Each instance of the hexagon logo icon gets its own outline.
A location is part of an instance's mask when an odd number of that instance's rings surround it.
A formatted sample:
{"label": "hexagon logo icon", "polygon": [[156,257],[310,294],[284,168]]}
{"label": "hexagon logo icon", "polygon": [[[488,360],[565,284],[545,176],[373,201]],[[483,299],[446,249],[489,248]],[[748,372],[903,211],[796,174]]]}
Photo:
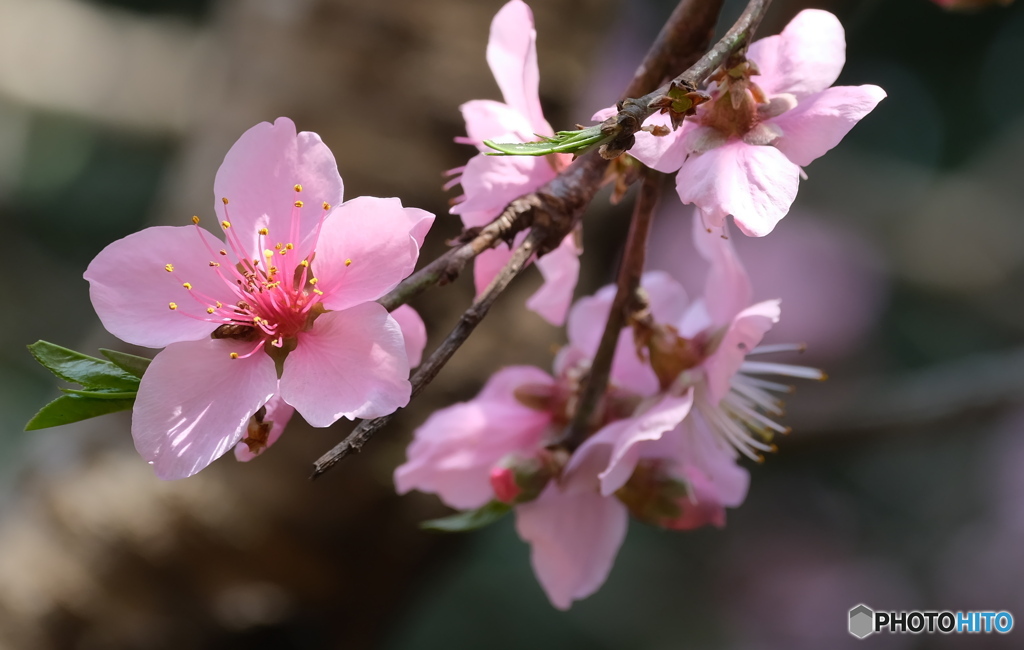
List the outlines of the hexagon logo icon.
{"label": "hexagon logo icon", "polygon": [[860,604],[849,610],[849,633],[858,638],[862,639],[874,632],[873,627],[874,612],[864,604]]}

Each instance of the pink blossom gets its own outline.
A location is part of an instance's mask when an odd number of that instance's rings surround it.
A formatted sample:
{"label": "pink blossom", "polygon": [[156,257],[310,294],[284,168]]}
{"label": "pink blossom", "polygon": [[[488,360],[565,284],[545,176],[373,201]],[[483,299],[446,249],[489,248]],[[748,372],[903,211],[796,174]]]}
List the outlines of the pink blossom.
{"label": "pink blossom", "polygon": [[215,180],[216,210],[226,243],[197,225],[149,228],[108,245],[92,262],[85,273],[94,306],[106,329],[127,342],[148,347],[162,347],[142,379],[133,414],[132,431],[137,450],[164,480],[193,475],[245,438],[263,437],[235,455],[244,460],[276,440],[294,408],[313,426],[326,427],[340,418],[373,417],[392,412],[409,401],[409,356],[422,342],[406,343],[399,322],[375,301],[411,273],[433,216],[419,209],[404,208],[397,199],[362,197],[342,203],[343,186],[333,155],[314,132],[297,133],[291,120],[280,118],[274,124],[262,123],[248,130],[228,152]]}
{"label": "pink blossom", "polygon": [[[602,467],[593,463],[557,477],[565,463],[566,452],[546,449],[565,429],[582,365],[568,353],[559,357],[557,378],[532,367],[508,367],[493,375],[476,398],[435,412],[417,431],[407,453],[409,460],[395,471],[395,482],[399,494],[415,489],[436,494],[450,507],[473,510],[495,500],[514,504],[519,535],[531,545],[531,559],[537,577],[552,603],[562,609],[594,592],[605,581],[627,528],[627,509],[622,503],[599,494],[597,473]],[[606,421],[630,414],[639,397],[618,385],[611,390],[602,408]],[[634,371],[644,372],[639,365],[632,371],[620,370],[614,374],[636,384]],[[592,322],[589,327],[600,330],[602,323]]]}
{"label": "pink blossom", "polygon": [[[638,133],[631,154],[648,166],[667,173],[677,172],[677,191],[683,203],[695,203],[707,224],[719,228],[730,213],[744,234],[763,237],[786,215],[796,195],[803,168],[837,145],[843,137],[887,95],[875,85],[829,87],[838,77],[845,62],[845,33],[837,18],[827,11],[810,9],[801,11],[780,34],[759,40],[750,45],[746,58],[754,67],[743,64],[718,76],[709,89],[712,100],[698,107],[696,116],[668,136],[657,137],[645,132]],[[667,124],[667,116],[655,115],[646,124]]]}
{"label": "pink blossom", "polygon": [[[450,213],[460,215],[466,228],[484,226],[498,216],[511,201],[542,186],[555,177],[558,170],[568,164],[568,155],[555,155],[547,157],[513,156],[489,156],[483,141],[522,142],[535,140],[537,135],[550,136],[555,134],[543,115],[538,95],[539,79],[536,51],[536,33],[530,8],[521,0],[510,0],[493,18],[487,50],[487,60],[506,102],[474,100],[461,105],[468,136],[456,140],[477,146],[480,151],[465,166],[452,171],[457,175],[448,185],[461,184],[464,193],[452,208]],[[555,325],[564,323],[579,273],[579,249],[574,235],[569,234],[558,248],[536,261],[546,282],[527,302],[527,307]],[[475,260],[474,276],[477,293],[482,292],[511,257],[511,248],[500,243],[497,248],[485,252]]]}

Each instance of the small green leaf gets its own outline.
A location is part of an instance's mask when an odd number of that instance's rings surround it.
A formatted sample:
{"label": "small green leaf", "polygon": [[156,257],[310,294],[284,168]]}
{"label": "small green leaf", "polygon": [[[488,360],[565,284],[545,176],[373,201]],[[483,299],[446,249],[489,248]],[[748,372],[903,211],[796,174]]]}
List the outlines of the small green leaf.
{"label": "small green leaf", "polygon": [[138,389],[139,379],[111,362],[88,356],[46,341],[38,341],[27,347],[37,361],[58,377],[72,383],[79,384],[88,389],[108,389],[134,391]]}
{"label": "small green leaf", "polygon": [[108,349],[100,348],[99,351],[115,365],[136,377],[141,378],[148,367],[152,360],[148,358]]}
{"label": "small green leaf", "polygon": [[134,403],[134,399],[94,399],[77,395],[63,395],[45,406],[29,421],[25,428],[26,431],[35,430],[67,424],[115,412],[131,409]]}
{"label": "small green leaf", "polygon": [[76,395],[92,399],[103,399],[107,400],[114,399],[129,399],[134,400],[137,395],[137,391],[111,391],[105,390],[91,391],[62,388],[60,390],[65,393],[71,395]]}
{"label": "small green leaf", "polygon": [[602,132],[600,124],[588,128],[572,131],[561,131],[550,137],[540,135],[541,141],[524,143],[498,143],[488,140],[483,141],[485,145],[495,150],[496,154],[488,151],[488,155],[519,155],[540,156],[555,153],[569,153],[580,154],[593,147],[601,144],[609,140],[610,136]]}
{"label": "small green leaf", "polygon": [[493,501],[476,510],[464,511],[447,517],[425,521],[419,525],[423,529],[447,532],[460,532],[478,529],[494,523],[512,510],[511,505],[498,501]]}

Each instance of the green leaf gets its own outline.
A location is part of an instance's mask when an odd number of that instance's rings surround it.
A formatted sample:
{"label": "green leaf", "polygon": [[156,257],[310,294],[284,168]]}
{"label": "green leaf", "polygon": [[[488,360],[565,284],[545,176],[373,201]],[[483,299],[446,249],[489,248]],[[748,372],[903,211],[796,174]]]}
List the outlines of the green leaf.
{"label": "green leaf", "polygon": [[39,341],[27,347],[38,362],[60,378],[72,383],[79,384],[88,389],[108,389],[132,391],[138,390],[139,378],[126,372],[112,362],[95,358],[68,349],[46,341]]}
{"label": "green leaf", "polygon": [[131,409],[134,403],[134,399],[94,399],[77,395],[63,395],[45,406],[29,421],[25,428],[26,432],[75,422],[110,413]]}
{"label": "green leaf", "polygon": [[593,147],[602,144],[612,138],[601,131],[601,124],[574,131],[561,131],[550,137],[540,135],[541,141],[524,143],[498,143],[488,140],[483,141],[485,145],[495,150],[496,154],[488,151],[488,155],[518,155],[541,156],[556,153],[569,153],[580,154]]}
{"label": "green leaf", "polygon": [[137,391],[110,391],[106,390],[94,391],[77,390],[75,389],[61,388],[60,390],[65,393],[71,395],[76,395],[93,399],[129,399],[134,400],[137,395]]}
{"label": "green leaf", "polygon": [[108,349],[100,348],[99,351],[115,365],[136,377],[141,378],[148,367],[152,360],[148,358]]}
{"label": "green leaf", "polygon": [[425,521],[420,524],[420,528],[445,532],[460,532],[478,529],[494,523],[512,510],[511,505],[498,501],[493,501],[478,509],[461,512],[447,517]]}

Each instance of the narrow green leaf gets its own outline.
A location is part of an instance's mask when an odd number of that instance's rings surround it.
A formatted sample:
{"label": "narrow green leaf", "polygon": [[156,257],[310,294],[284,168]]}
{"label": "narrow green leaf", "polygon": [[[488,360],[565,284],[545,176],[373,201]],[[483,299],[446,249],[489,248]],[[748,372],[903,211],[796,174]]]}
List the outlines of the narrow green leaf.
{"label": "narrow green leaf", "polygon": [[76,395],[92,399],[103,399],[107,400],[114,399],[129,399],[134,400],[137,395],[137,391],[108,391],[106,390],[92,391],[61,388],[60,390],[66,394],[72,395]]}
{"label": "narrow green leaf", "polygon": [[134,403],[134,399],[93,399],[76,395],[63,395],[45,406],[29,421],[25,428],[26,431],[35,430],[67,424],[115,412],[131,409]]}
{"label": "narrow green leaf", "polygon": [[495,150],[497,153],[488,152],[488,155],[521,155],[540,156],[555,153],[574,153],[579,154],[610,139],[609,135],[602,133],[600,124],[589,128],[572,131],[561,131],[552,136],[539,136],[542,141],[522,143],[498,143],[488,140],[483,141],[485,145]]}
{"label": "narrow green leaf", "polygon": [[497,521],[512,510],[512,505],[497,501],[493,501],[475,510],[465,511],[446,517],[425,521],[420,524],[420,528],[445,532],[460,532],[478,529],[491,524]]}
{"label": "narrow green leaf", "polygon": [[139,379],[109,361],[94,358],[46,341],[38,341],[27,347],[37,361],[57,376],[66,381],[79,384],[89,389],[137,390]]}
{"label": "narrow green leaf", "polygon": [[98,350],[114,364],[123,370],[141,379],[152,360],[148,358],[108,349],[101,348]]}

